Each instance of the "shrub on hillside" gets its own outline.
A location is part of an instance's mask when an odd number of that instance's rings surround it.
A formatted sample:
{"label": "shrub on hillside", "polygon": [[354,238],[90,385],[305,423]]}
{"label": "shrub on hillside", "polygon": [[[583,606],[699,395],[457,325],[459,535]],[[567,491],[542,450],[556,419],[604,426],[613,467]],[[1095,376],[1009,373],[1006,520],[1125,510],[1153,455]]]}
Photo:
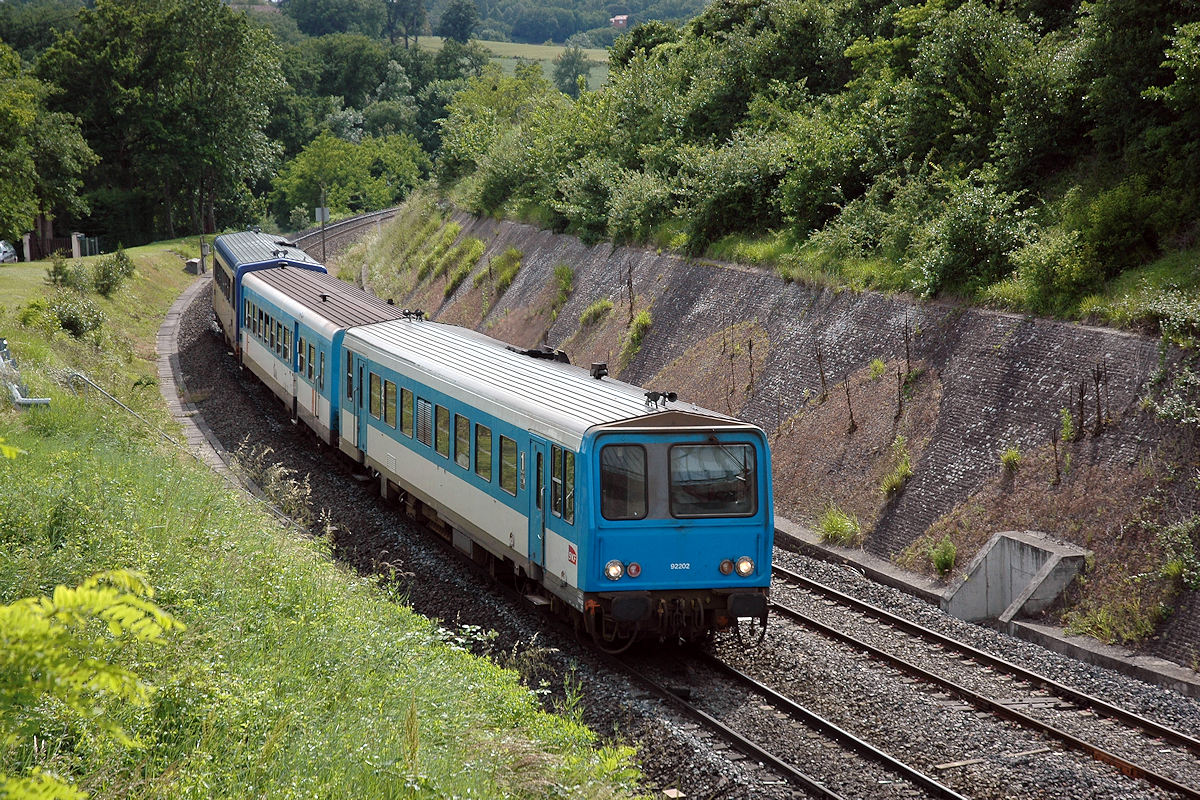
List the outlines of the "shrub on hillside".
{"label": "shrub on hillside", "polygon": [[1012,254],[1029,239],[1028,213],[1020,208],[1016,194],[1002,192],[992,184],[971,180],[957,186],[937,217],[921,231],[914,243],[913,257],[921,270],[915,288],[924,295],[932,295],[944,289],[960,288],[979,289],[1012,272]]}
{"label": "shrub on hillside", "polygon": [[49,303],[49,311],[57,320],[60,327],[76,338],[81,338],[88,333],[100,329],[105,319],[105,315],[91,299],[81,293],[73,291],[64,291],[57,294]]}

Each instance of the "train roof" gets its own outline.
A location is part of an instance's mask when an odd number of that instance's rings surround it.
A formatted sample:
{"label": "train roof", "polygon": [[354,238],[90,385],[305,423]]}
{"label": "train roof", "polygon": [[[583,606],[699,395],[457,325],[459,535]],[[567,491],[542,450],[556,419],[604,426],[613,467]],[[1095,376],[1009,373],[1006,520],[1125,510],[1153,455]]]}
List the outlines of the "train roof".
{"label": "train roof", "polygon": [[479,408],[577,450],[588,431],[601,426],[627,430],[668,427],[681,428],[752,427],[752,425],[686,402],[650,404],[646,389],[609,378],[594,379],[588,369],[533,356],[470,329],[425,320],[399,319],[351,329],[345,341],[383,365],[393,365],[419,372],[432,387],[451,396],[467,399]]}
{"label": "train roof", "polygon": [[347,328],[377,322],[402,318],[401,310],[377,297],[366,292],[329,274],[280,265],[269,269],[257,271],[246,277],[247,281],[257,279],[288,296],[301,307],[329,321],[336,328]]}
{"label": "train roof", "polygon": [[216,237],[214,245],[231,269],[236,273],[240,267],[251,264],[260,264],[273,261],[283,261],[316,270],[324,271],[324,267],[294,243],[278,235],[272,235],[254,231],[244,231],[236,233],[224,234]]}

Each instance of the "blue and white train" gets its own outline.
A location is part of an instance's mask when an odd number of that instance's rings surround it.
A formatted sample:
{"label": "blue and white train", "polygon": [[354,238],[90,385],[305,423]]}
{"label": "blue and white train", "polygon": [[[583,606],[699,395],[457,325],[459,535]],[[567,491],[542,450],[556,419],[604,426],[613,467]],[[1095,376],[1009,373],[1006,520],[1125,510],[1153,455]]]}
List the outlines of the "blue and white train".
{"label": "blue and white train", "polygon": [[424,519],[460,549],[497,574],[511,574],[531,598],[569,616],[603,646],[613,648],[643,637],[693,639],[751,618],[765,625],[773,538],[771,467],[767,438],[759,427],[608,378],[603,364],[588,370],[570,365],[559,351],[520,351],[472,330],[426,320],[421,313],[401,310],[331,276],[294,247],[248,231],[216,238],[217,270],[229,276],[230,292],[213,292],[218,321],[239,358],[318,436],[379,475],[382,494],[402,500],[409,514]]}

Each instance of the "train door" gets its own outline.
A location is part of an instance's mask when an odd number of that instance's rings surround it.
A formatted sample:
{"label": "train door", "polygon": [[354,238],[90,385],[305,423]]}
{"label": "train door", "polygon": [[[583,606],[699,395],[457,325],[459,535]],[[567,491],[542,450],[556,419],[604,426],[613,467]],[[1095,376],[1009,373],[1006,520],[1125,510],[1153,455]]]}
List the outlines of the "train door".
{"label": "train door", "polygon": [[298,361],[297,357],[298,343],[300,342],[298,322],[294,322],[291,340],[292,344],[290,347],[288,355],[289,359],[289,369],[291,376],[292,420],[297,419],[298,405],[298,393],[300,385],[298,370]]}
{"label": "train door", "polygon": [[355,377],[356,371],[361,371],[361,361],[351,350],[345,350],[346,368],[345,397],[342,401],[342,420],[341,429],[343,438],[353,447],[358,448],[358,404],[356,400],[357,391]]}
{"label": "train door", "polygon": [[367,390],[367,370],[366,361],[360,356],[355,355],[355,396],[354,403],[357,420],[356,427],[356,441],[359,451],[365,451],[367,447],[367,411],[365,407]]}
{"label": "train door", "polygon": [[530,561],[540,566],[544,566],[545,558],[544,551],[548,486],[548,478],[547,443],[543,440],[531,437],[529,444],[529,451],[532,464],[532,479],[530,484],[528,517],[529,521],[529,537],[528,548]]}

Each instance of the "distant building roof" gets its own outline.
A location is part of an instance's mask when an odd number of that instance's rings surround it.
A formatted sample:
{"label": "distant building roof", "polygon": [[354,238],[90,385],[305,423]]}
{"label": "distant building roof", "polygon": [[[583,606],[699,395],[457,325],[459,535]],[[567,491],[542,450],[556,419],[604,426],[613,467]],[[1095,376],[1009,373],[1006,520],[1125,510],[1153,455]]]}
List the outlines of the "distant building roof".
{"label": "distant building roof", "polygon": [[629,15],[617,15],[610,18],[610,24],[615,27],[626,27],[629,19]]}

